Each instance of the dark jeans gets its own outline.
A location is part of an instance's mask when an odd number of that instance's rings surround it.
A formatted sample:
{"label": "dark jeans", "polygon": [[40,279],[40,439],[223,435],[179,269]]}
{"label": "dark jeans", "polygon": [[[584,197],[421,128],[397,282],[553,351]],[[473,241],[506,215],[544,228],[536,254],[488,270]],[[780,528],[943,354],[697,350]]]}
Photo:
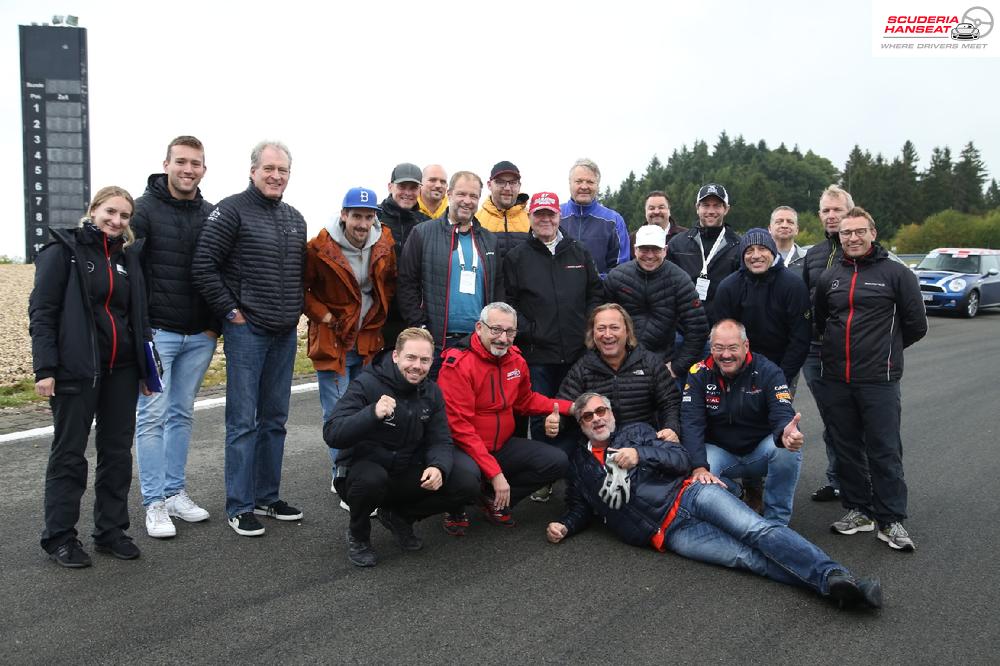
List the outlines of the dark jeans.
{"label": "dark jeans", "polygon": [[844,508],[860,510],[883,525],[904,520],[907,516],[907,488],[904,478],[900,432],[901,404],[899,382],[847,383],[824,378],[822,390],[827,404],[828,427],[836,451],[837,475],[840,481],[841,499]]}
{"label": "dark jeans", "polygon": [[510,437],[500,450],[493,453],[511,489],[510,505],[512,507],[536,490],[565,477],[568,467],[568,456],[559,448],[536,441],[518,437]]}
{"label": "dark jeans", "polygon": [[95,388],[91,382],[56,381],[56,393],[50,400],[54,423],[54,433],[46,474],[44,508],[45,527],[41,537],[41,546],[48,552],[53,552],[61,545],[76,538],[81,499],[87,484],[88,466],[85,454],[92,421],[97,419],[95,440],[97,462],[94,485],[95,493],[93,539],[95,543],[109,545],[117,541],[129,527],[127,502],[132,476],[132,443],[135,427],[135,411],[138,394],[138,368],[133,365],[102,374]]}
{"label": "dark jeans", "polygon": [[814,399],[823,425],[822,435],[825,446],[828,463],[826,471],[827,484],[835,488],[841,488],[836,471],[836,454],[831,439],[827,424],[828,418],[826,414],[826,401],[822,393],[821,368],[820,352],[822,346],[811,343],[807,359],[802,367],[801,372]]}
{"label": "dark jeans", "polygon": [[[570,364],[531,364],[529,370],[532,390],[545,396],[552,397],[556,395],[561,384],[571,366]],[[530,438],[555,445],[555,440],[547,438],[544,433],[544,424],[545,416],[533,416],[529,418]]]}
{"label": "dark jeans", "polygon": [[[473,503],[479,494],[479,473],[472,473],[467,464],[455,464],[442,487],[435,492],[420,488],[420,479],[426,466],[422,465],[413,466],[391,474],[382,465],[364,460],[350,466],[345,477],[336,481],[338,493],[350,507],[350,530],[355,539],[366,541],[370,539],[371,522],[370,513],[377,508],[383,507],[396,513],[407,521],[411,522],[448,511],[453,511],[453,507]],[[463,453],[456,451],[455,456],[469,458]]]}

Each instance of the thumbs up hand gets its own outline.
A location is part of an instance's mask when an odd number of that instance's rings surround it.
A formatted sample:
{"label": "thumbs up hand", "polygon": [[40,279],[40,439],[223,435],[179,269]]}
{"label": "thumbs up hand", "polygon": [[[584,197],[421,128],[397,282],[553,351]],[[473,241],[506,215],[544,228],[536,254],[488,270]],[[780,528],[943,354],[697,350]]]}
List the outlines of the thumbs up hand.
{"label": "thumbs up hand", "polygon": [[785,426],[782,435],[782,442],[785,448],[791,451],[798,451],[803,446],[804,440],[804,434],[799,430],[798,426],[801,419],[801,413],[796,413],[792,420]]}
{"label": "thumbs up hand", "polygon": [[553,403],[553,408],[552,413],[546,416],[544,423],[546,436],[550,438],[556,437],[559,432],[561,419],[559,414],[558,403]]}

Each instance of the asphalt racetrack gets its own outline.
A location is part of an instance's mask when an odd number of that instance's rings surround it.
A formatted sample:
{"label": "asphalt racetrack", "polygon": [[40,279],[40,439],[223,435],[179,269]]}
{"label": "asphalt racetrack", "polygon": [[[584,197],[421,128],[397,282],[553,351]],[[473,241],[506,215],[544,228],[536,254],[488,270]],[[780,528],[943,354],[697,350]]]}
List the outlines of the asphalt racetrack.
{"label": "asphalt racetrack", "polygon": [[515,509],[516,529],[494,528],[475,515],[468,536],[457,540],[444,534],[438,516],[417,525],[426,547],[418,553],[403,553],[379,524],[372,528],[381,563],[373,569],[358,570],[345,559],[346,514],[329,491],[329,459],[320,434],[320,410],[317,392],[293,394],[281,496],[306,513],[299,523],[281,523],[262,517],[268,533],[257,539],[238,537],[225,523],[223,473],[224,409],[198,411],[188,470],[188,491],[213,514],[206,524],[177,523],[177,538],[157,541],[146,536],[137,479],[131,495],[132,534],[143,553],[140,560],[125,562],[91,552],[91,491],[85,495],[79,530],[95,564],[91,569],[65,570],[50,562],[38,545],[48,437],[1,444],[0,489],[0,661],[10,664],[33,663],[562,663],[973,664],[998,663],[1000,648],[1000,530],[1000,389],[1000,313],[986,312],[973,321],[932,316],[930,335],[907,352],[903,385],[903,439],[910,514],[907,526],[919,547],[913,555],[892,551],[870,533],[848,537],[832,534],[827,526],[844,512],[837,503],[811,503],[808,494],[822,483],[826,460],[814,405],[802,380],[797,402],[807,440],[792,526],[856,572],[881,576],[886,604],[881,612],[844,612],[811,593],[746,574],[624,545],[599,525],[557,547],[544,541],[544,526],[561,512],[561,498],[544,505],[525,502]]}

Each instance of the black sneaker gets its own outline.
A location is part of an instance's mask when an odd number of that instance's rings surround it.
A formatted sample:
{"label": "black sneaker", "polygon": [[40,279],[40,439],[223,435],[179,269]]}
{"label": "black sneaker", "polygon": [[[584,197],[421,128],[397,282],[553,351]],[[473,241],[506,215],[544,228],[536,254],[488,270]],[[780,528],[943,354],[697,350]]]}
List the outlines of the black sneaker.
{"label": "black sneaker", "polygon": [[380,507],[377,511],[377,518],[380,523],[393,534],[401,548],[407,551],[419,551],[422,547],[422,540],[414,534],[413,525],[397,514],[389,510]]}
{"label": "black sneaker", "polygon": [[278,500],[268,506],[260,505],[256,505],[253,512],[255,514],[269,517],[285,521],[294,521],[302,519],[303,513],[298,509],[289,505],[284,500]]}
{"label": "black sneaker", "polygon": [[828,575],[828,593],[831,598],[838,602],[840,609],[851,608],[863,605],[872,608],[882,608],[882,593],[879,578],[858,579],[843,570],[835,570]]}
{"label": "black sneaker", "polygon": [[74,539],[61,545],[53,552],[49,553],[49,557],[59,565],[68,568],[83,568],[92,566],[92,561],[89,555],[83,549],[81,542],[77,539]]}
{"label": "black sneaker", "polygon": [[828,502],[837,500],[840,496],[840,491],[831,485],[826,485],[814,491],[811,495],[811,500],[818,502]]}
{"label": "black sneaker", "polygon": [[257,519],[252,512],[245,512],[229,519],[228,522],[235,532],[241,536],[254,537],[264,535],[265,529]]}
{"label": "black sneaker", "polygon": [[360,567],[372,567],[376,565],[377,561],[377,557],[370,541],[364,541],[356,539],[352,536],[349,527],[346,532],[346,536],[348,547],[348,559],[354,565]]}
{"label": "black sneaker", "polygon": [[140,549],[135,545],[130,537],[122,535],[118,541],[108,544],[95,544],[95,551],[106,554],[109,554],[119,559],[126,560],[138,559],[141,553]]}

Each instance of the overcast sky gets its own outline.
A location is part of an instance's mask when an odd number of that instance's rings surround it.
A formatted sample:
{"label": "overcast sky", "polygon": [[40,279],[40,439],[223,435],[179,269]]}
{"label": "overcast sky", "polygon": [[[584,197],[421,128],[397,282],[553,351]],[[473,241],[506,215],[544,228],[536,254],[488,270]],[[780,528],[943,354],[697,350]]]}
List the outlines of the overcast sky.
{"label": "overcast sky", "polygon": [[[468,168],[486,177],[492,164],[506,158],[521,167],[524,191],[552,190],[565,197],[568,168],[577,157],[591,157],[603,168],[603,184],[615,188],[631,169],[641,174],[654,153],[665,161],[673,150],[703,138],[713,145],[720,132],[816,151],[841,168],[853,144],[894,156],[906,139],[914,141],[924,165],[934,145],[949,145],[956,154],[967,141],[974,140],[993,176],[1000,163],[1000,133],[997,128],[999,59],[874,58],[871,2],[659,2],[464,2],[264,3],[160,3],[3,0],[0,12],[5,37],[0,44],[0,147],[11,159],[0,166],[3,188],[0,254],[24,256],[24,226],[18,25],[49,20],[52,14],[76,14],[89,34],[92,190],[115,183],[140,196],[149,173],[161,171],[166,144],[177,134],[195,134],[205,143],[208,169],[201,191],[212,202],[245,188],[251,147],[262,138],[282,139],[292,150],[293,168],[285,199],[304,213],[314,234],[338,210],[345,190],[362,184],[384,195],[391,167],[399,162],[442,163],[449,172]],[[692,209],[674,204],[677,219],[694,217]]]}

